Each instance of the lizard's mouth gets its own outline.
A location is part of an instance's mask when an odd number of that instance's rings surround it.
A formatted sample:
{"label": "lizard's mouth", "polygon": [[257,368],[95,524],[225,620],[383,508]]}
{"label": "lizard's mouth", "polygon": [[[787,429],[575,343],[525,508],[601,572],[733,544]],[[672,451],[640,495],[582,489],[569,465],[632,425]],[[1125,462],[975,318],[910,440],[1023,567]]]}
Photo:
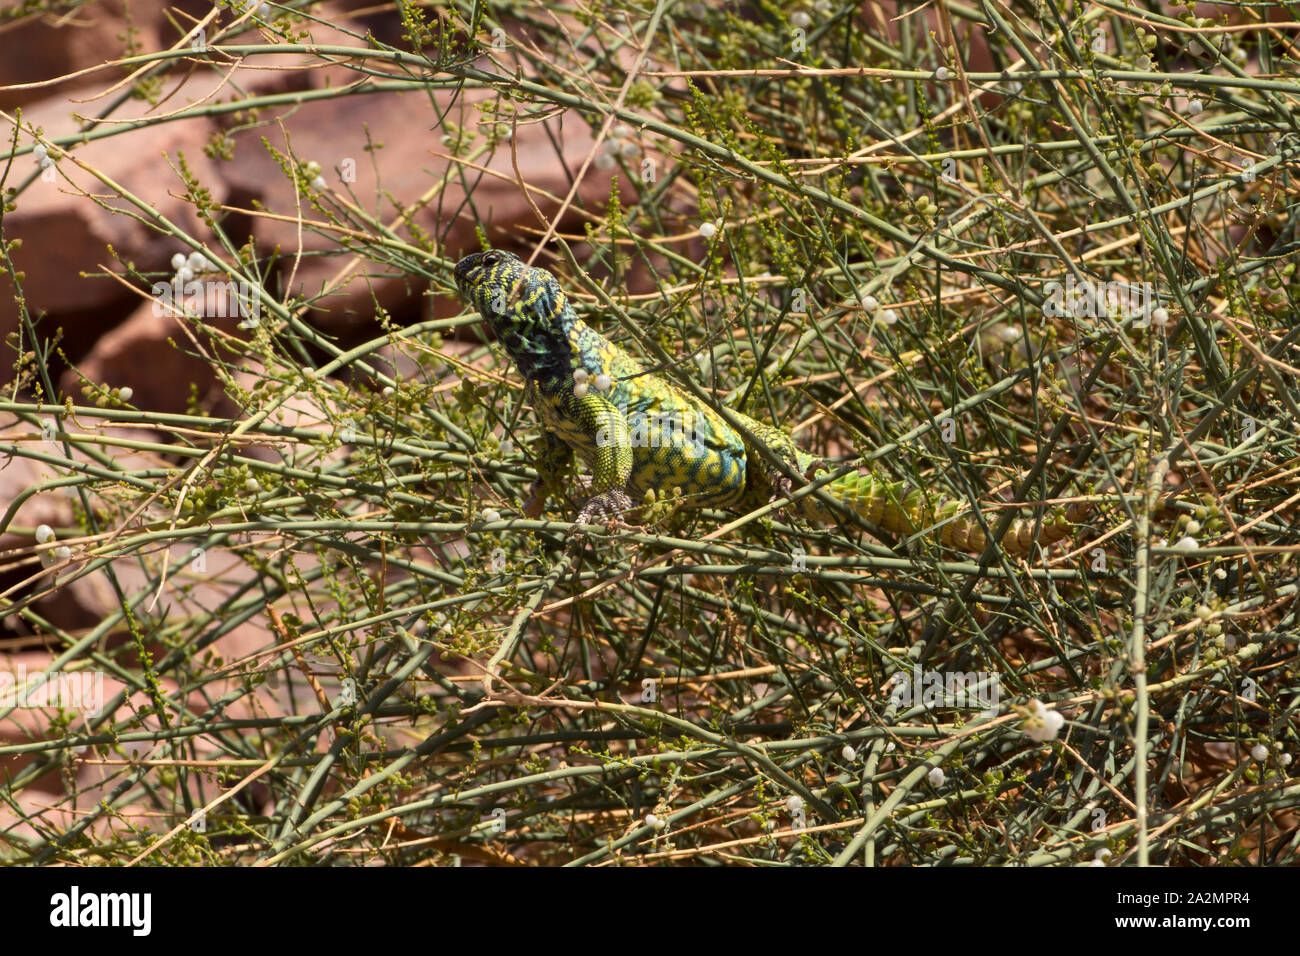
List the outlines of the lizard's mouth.
{"label": "lizard's mouth", "polygon": [[484,271],[481,261],[484,253],[472,253],[459,260],[453,268],[453,276],[458,289],[465,294],[469,294],[473,292],[476,284],[476,280]]}
{"label": "lizard's mouth", "polygon": [[469,291],[469,286],[468,273],[474,264],[469,260],[473,257],[466,257],[457,262],[453,269],[453,277],[456,285],[461,292],[465,293]]}

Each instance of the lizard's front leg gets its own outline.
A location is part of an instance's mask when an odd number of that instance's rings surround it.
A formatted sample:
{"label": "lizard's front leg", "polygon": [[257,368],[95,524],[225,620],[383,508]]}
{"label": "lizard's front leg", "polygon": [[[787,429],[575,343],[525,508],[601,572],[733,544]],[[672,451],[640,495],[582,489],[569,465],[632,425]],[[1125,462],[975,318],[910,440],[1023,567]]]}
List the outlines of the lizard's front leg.
{"label": "lizard's front leg", "polygon": [[626,489],[632,470],[633,456],[626,416],[622,410],[597,393],[589,392],[580,399],[576,398],[581,426],[595,437],[595,454],[590,463],[593,473],[591,486],[594,492],[580,511],[576,520],[579,525],[607,522],[632,509],[633,503]]}

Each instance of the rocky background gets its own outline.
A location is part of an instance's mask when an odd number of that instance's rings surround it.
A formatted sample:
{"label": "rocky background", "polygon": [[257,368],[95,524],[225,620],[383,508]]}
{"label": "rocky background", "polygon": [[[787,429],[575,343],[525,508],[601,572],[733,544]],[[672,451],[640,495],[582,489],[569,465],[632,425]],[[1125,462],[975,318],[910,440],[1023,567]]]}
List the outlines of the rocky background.
{"label": "rocky background", "polygon": [[[12,259],[21,273],[21,294],[42,336],[58,335],[58,358],[47,370],[61,400],[85,403],[84,382],[130,390],[130,405],[157,413],[183,413],[193,400],[208,415],[238,414],[209,362],[192,352],[175,316],[157,314],[146,286],[119,279],[126,265],[163,282],[175,272],[171,259],[192,249],[134,214],[131,196],[216,251],[221,249],[186,194],[181,163],[220,207],[219,225],[237,247],[250,242],[270,268],[264,285],[281,302],[290,295],[315,300],[303,318],[343,346],[379,335],[374,317],[381,308],[399,326],[463,311],[444,274],[436,280],[400,273],[359,256],[338,255],[338,240],[299,225],[314,216],[265,145],[318,165],[325,183],[407,237],[415,230],[432,237],[446,264],[480,247],[474,219],[489,223],[488,242],[527,253],[561,202],[596,145],[587,120],[564,112],[512,129],[489,155],[464,168],[448,159],[445,135],[450,124],[464,128],[475,146],[493,131],[479,110],[482,91],[441,89],[265,105],[256,117],[220,110],[224,102],[344,86],[356,77],[344,67],[303,70],[295,57],[260,58],[255,65],[183,59],[139,96],[139,72],[111,62],[134,52],[174,48],[201,23],[210,34],[250,12],[216,7],[205,0],[97,0],[62,14],[0,14],[0,101],[6,138],[30,147],[32,127],[48,140],[83,132],[88,138],[43,171],[33,153],[17,157],[5,172],[5,187],[27,184],[4,219],[4,236],[22,240]],[[73,526],[73,499],[59,494],[24,494],[52,473],[26,458],[0,462],[0,507],[15,506],[0,536],[0,554],[28,548],[35,526]],[[355,47],[368,34],[401,46],[402,26],[393,7],[339,0],[313,6],[311,17],[294,25],[304,41]],[[100,574],[50,590],[35,606],[51,625],[73,635],[87,634],[119,600]],[[47,669],[58,651],[12,615],[0,620],[0,671]],[[558,225],[580,242],[585,209],[608,201],[613,173],[604,162],[590,168]],[[49,713],[21,708],[0,724],[0,745],[41,735]],[[0,273],[0,332],[12,343],[23,328],[12,276]],[[218,655],[233,662],[265,643],[264,629],[250,627],[219,640]],[[30,589],[35,563],[13,558],[0,562],[0,591]],[[114,573],[127,587],[143,578],[134,560],[115,562]],[[115,437],[158,442],[164,434],[106,426]],[[234,562],[212,577],[236,587],[247,571]],[[170,116],[207,105],[212,112],[131,128],[142,120]],[[0,367],[0,384],[15,389],[14,350]],[[451,351],[467,351],[482,339],[471,332],[445,344]],[[313,427],[314,421],[287,407],[279,419]],[[131,451],[122,459],[143,468],[159,459]],[[224,333],[241,334],[233,318],[214,320]],[[82,768],[79,786],[93,790],[95,772]],[[50,776],[50,792],[62,792],[69,781]],[[29,430],[10,416],[0,430]],[[249,385],[257,370],[245,369],[240,384]],[[264,42],[255,28],[241,42]],[[36,399],[25,382],[16,397]],[[122,686],[109,678],[106,700]],[[108,648],[126,639],[125,633],[109,636]],[[416,210],[404,226],[397,210]],[[0,757],[0,774],[15,767]]]}

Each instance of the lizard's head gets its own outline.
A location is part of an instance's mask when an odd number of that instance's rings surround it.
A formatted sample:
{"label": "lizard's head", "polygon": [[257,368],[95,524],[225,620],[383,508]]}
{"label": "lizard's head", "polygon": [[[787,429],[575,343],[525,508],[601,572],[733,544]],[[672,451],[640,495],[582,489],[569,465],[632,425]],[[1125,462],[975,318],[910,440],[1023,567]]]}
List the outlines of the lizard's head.
{"label": "lizard's head", "polygon": [[516,255],[498,249],[466,256],[455,265],[454,274],[459,291],[466,301],[474,306],[499,335],[507,335],[512,332],[527,335],[540,327],[545,329],[553,325],[564,303],[564,297],[555,278],[547,270],[528,266]]}

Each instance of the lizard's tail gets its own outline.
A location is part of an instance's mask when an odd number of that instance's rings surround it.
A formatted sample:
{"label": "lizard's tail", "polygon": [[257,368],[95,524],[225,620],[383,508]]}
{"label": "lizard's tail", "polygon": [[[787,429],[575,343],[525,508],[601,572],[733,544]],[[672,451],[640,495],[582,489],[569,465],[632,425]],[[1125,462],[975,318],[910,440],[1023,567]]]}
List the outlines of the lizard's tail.
{"label": "lizard's tail", "polygon": [[[849,474],[822,488],[831,496],[853,510],[867,522],[897,535],[909,536],[933,527],[933,537],[946,546],[970,553],[983,552],[988,540],[983,527],[964,502],[939,496],[918,488],[908,489],[904,482],[886,480],[870,474]],[[1070,535],[1092,510],[1092,502],[1077,502],[1044,517],[1041,524],[1032,519],[1016,519],[1001,539],[1002,548],[1008,554],[1020,556],[1030,553],[1035,542],[1047,546]],[[799,499],[801,517],[813,522],[827,523],[835,519],[813,495]],[[991,531],[998,522],[996,514],[988,514],[985,520]]]}

